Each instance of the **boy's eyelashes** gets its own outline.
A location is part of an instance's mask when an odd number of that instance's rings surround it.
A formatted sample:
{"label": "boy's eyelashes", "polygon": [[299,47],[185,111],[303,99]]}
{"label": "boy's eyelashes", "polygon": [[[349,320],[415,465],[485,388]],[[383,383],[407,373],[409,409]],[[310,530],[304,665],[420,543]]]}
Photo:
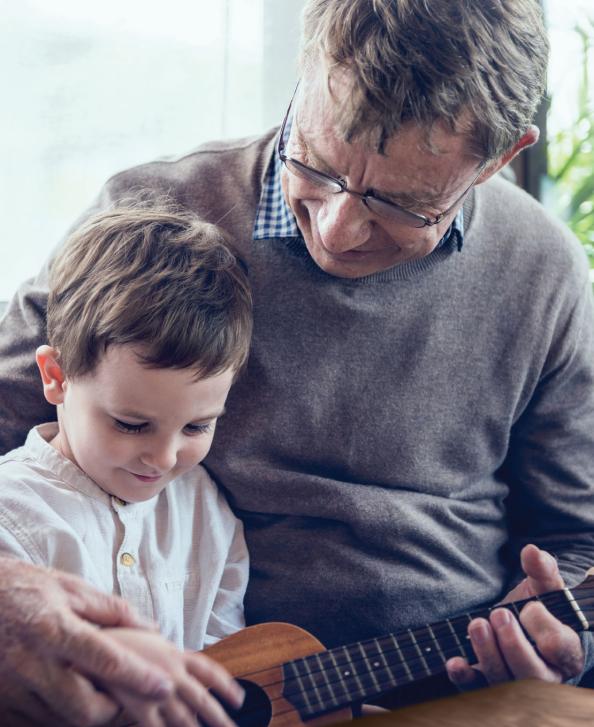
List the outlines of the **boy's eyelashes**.
{"label": "boy's eyelashes", "polygon": [[[149,426],[149,422],[139,423],[140,424],[126,422],[120,419],[114,418],[115,425],[118,429],[127,433],[139,433],[146,430]],[[190,435],[196,435],[209,432],[212,428],[216,420],[212,420],[205,423],[189,423],[184,428],[185,432]]]}
{"label": "boy's eyelashes", "polygon": [[188,434],[199,434],[206,433],[211,430],[215,420],[210,421],[205,423],[195,423],[186,425],[185,430]]}
{"label": "boy's eyelashes", "polygon": [[114,422],[117,428],[129,433],[138,433],[144,430],[148,425],[148,423],[133,424],[114,418]]}

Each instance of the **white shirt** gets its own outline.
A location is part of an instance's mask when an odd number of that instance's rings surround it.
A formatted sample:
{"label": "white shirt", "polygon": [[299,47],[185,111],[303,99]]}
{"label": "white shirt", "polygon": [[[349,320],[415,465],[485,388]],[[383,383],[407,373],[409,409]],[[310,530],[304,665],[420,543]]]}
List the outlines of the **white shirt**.
{"label": "white shirt", "polygon": [[100,590],[122,596],[142,614],[158,623],[163,635],[181,648],[198,650],[244,627],[243,602],[248,576],[248,555],[241,524],[202,466],[198,466],[170,483],[159,495],[145,502],[126,504],[102,490],[82,470],[47,443],[57,434],[57,422],[37,426],[29,432],[25,445],[0,457],[0,552],[39,565],[54,567],[80,576]]}

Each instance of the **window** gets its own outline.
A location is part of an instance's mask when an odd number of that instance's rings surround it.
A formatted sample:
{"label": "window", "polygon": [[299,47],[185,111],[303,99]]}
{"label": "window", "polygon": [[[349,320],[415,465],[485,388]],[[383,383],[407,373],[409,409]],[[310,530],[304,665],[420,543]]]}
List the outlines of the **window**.
{"label": "window", "polygon": [[47,255],[79,214],[91,203],[104,181],[116,171],[167,154],[181,154],[206,140],[257,133],[279,123],[296,79],[296,58],[302,0],[170,0],[166,3],[143,0],[104,0],[100,3],[77,0],[21,0],[2,3],[3,22],[0,32],[0,77],[3,93],[0,115],[2,258],[0,269],[0,301],[9,298],[22,280],[36,272]]}
{"label": "window", "polygon": [[540,197],[546,207],[560,216],[573,230],[582,242],[590,258],[594,282],[594,8],[590,0],[549,0],[545,6],[551,44],[551,60],[549,68],[549,91],[550,103],[547,121],[547,149],[546,160],[547,174],[544,178]]}

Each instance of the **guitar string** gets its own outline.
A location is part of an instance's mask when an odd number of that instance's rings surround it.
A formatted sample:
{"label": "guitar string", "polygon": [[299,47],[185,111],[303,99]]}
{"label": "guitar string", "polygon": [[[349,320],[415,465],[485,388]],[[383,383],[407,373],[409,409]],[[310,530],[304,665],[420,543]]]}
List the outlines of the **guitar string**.
{"label": "guitar string", "polygon": [[[378,690],[376,694],[368,693],[361,687],[351,688],[349,701],[345,703],[333,704],[331,699],[321,701],[316,697],[312,700],[319,709],[315,710],[309,709],[306,704],[302,705],[303,711],[297,706],[292,703],[288,697],[298,695],[303,696],[304,690],[300,688],[290,694],[284,692],[277,697],[269,698],[270,705],[283,700],[289,703],[289,708],[275,712],[272,716],[276,718],[289,713],[295,711],[303,718],[308,719],[325,713],[347,709],[353,704],[365,697],[376,696],[397,687],[412,683],[418,679],[401,681],[399,680],[407,675],[403,667],[398,677],[394,676],[395,669],[387,666],[382,669],[375,673],[378,678]],[[259,685],[265,687],[283,683],[288,684],[297,683],[297,677],[291,677],[285,680],[274,682],[270,684]],[[260,708],[241,711],[242,715],[266,714],[267,710]],[[446,659],[459,654],[459,649],[455,647],[448,649],[442,650]],[[440,673],[445,670],[445,663],[435,669],[431,675]],[[327,683],[331,684],[340,684],[343,679]],[[311,688],[304,693],[314,694],[314,690]],[[410,661],[421,661],[420,656]],[[388,678],[380,676],[380,671]],[[328,685],[318,685],[318,689],[323,687]],[[423,676],[431,676],[427,674]]]}
{"label": "guitar string", "polygon": [[[302,678],[314,677],[316,675],[331,672],[338,672],[339,666],[335,665],[322,665],[322,668],[318,668],[309,671],[309,674],[304,674],[298,675]],[[341,665],[341,668],[355,667],[360,662],[368,661],[374,658],[380,658],[380,652],[372,657],[368,656],[358,656],[354,659],[348,654],[346,654],[348,661]],[[575,616],[573,610],[566,601],[555,604],[550,604],[549,610],[555,615],[552,610],[557,605],[561,606],[565,613],[558,615]],[[427,661],[428,656],[425,652],[424,656],[417,655],[411,658],[405,660],[409,667]],[[447,637],[449,640],[454,638],[448,627],[443,627],[442,631],[435,628],[433,630],[436,636],[440,638]],[[457,625],[466,627],[469,622],[467,615],[454,618],[450,622],[454,627]],[[431,637],[424,639],[416,639],[417,645],[421,648],[428,644],[434,644],[435,642]],[[242,677],[254,676],[282,666],[278,665],[275,667],[271,667],[242,675]],[[390,647],[392,648],[382,650],[381,654],[388,656],[398,651],[398,647]],[[262,686],[273,686],[284,682],[286,680],[278,680],[275,682],[268,682]],[[462,633],[456,634],[464,640],[465,646],[471,647],[470,643]],[[406,650],[416,649],[412,640],[410,646],[404,646]],[[373,643],[373,639],[366,642],[359,642],[363,645]],[[421,628],[411,633],[420,635]],[[323,657],[327,652],[319,652],[318,656]],[[382,639],[378,639],[378,643],[389,638],[383,637]],[[461,651],[456,644],[456,652]],[[296,681],[296,677],[291,677],[292,680]],[[433,654],[434,656],[438,653],[434,650]],[[301,659],[291,660],[294,661],[301,661]],[[315,687],[325,686],[322,684]],[[302,657],[303,660],[309,657]],[[310,658],[316,655],[310,655]],[[423,675],[426,675],[426,669]],[[314,688],[310,688],[312,692]],[[423,629],[426,635],[427,632]]]}
{"label": "guitar string", "polygon": [[[359,686],[348,695],[355,697],[345,704],[336,705],[327,700],[320,701],[315,692],[325,688],[329,691],[329,685],[337,685],[345,681],[342,677],[334,682],[327,679],[325,683],[321,684],[317,684],[304,690],[300,686],[293,692],[286,690],[278,697],[268,700],[272,703],[281,699],[288,701],[288,697],[299,695],[303,697],[305,695],[314,695],[313,703],[320,705],[320,709],[316,714],[320,711],[336,711],[347,707],[354,702],[357,701],[357,697],[362,698],[366,696],[367,690]],[[377,680],[377,686],[373,690],[379,694],[385,691],[387,687],[393,688],[404,685],[411,682],[406,671],[402,666],[397,664],[391,666],[387,665],[374,672]],[[298,677],[289,677],[289,678],[259,685],[262,687],[268,687],[278,685],[283,683],[289,687],[293,684],[298,685]],[[423,676],[427,676],[444,671],[445,666],[445,662],[436,666],[432,666],[429,675],[427,669],[412,681],[416,681]],[[452,648],[446,648],[441,650],[446,661],[453,656],[460,655],[460,650],[457,645]],[[425,660],[420,656],[407,660],[408,665]],[[371,657],[361,657],[350,662],[354,664],[359,661],[369,661]],[[380,673],[384,674],[388,677],[387,681],[379,682],[378,675],[382,679]],[[274,716],[278,716],[292,710],[287,710],[284,712],[279,712]],[[397,677],[394,675],[397,669],[401,670]],[[248,710],[243,714],[248,714],[257,710]],[[310,675],[300,675],[301,679],[307,678]],[[567,610],[567,614],[572,616],[572,611]],[[271,670],[260,670],[260,673]],[[332,671],[338,671],[333,666]],[[312,677],[316,672],[311,672]],[[563,601],[561,603],[555,605],[563,605]],[[317,673],[323,673],[319,669]],[[541,600],[539,599],[528,599],[531,600]],[[299,711],[298,707],[293,708]],[[281,668],[281,664],[279,666],[275,668]],[[354,683],[354,679],[349,680]],[[367,696],[372,696],[372,694],[367,694]],[[304,705],[306,710],[308,705]],[[395,648],[390,651],[396,651]],[[254,671],[252,674],[258,673]],[[346,688],[343,688],[346,693]],[[379,692],[376,691],[379,687]],[[381,653],[388,653],[387,651]]]}
{"label": "guitar string", "polygon": [[[563,592],[553,592],[518,601],[514,604],[522,606],[531,601],[541,601],[550,611],[558,604],[552,602],[547,605],[544,600],[551,601],[550,595],[559,599],[558,605],[565,610],[568,617],[576,615]],[[460,626],[467,626],[470,618],[483,617],[496,608],[505,607],[510,611],[512,604],[500,604],[484,610],[461,615],[447,620],[453,627]],[[420,648],[435,641],[431,637],[425,638],[427,634],[427,626],[423,626],[403,632],[403,635],[412,634]],[[391,640],[392,636],[398,637],[398,632],[385,636],[374,638],[336,648],[347,648],[360,645],[363,647],[384,641]],[[440,626],[436,624],[431,624],[436,637],[446,636],[450,638],[454,638],[448,625]],[[240,676],[244,677],[256,676],[281,665],[277,665],[267,668],[245,673]],[[398,650],[394,646],[380,652],[387,654]],[[330,651],[334,652],[336,649],[320,651],[318,655],[323,655]],[[415,648],[413,643],[411,646],[405,646],[405,648]],[[311,673],[317,673],[323,671],[319,669]],[[464,638],[464,635],[457,632],[458,636]],[[358,657],[355,661],[362,660],[364,657]],[[285,663],[301,660],[299,658]],[[329,666],[330,670],[337,667]],[[594,586],[591,594],[594,596]],[[309,657],[300,657],[304,659]]]}

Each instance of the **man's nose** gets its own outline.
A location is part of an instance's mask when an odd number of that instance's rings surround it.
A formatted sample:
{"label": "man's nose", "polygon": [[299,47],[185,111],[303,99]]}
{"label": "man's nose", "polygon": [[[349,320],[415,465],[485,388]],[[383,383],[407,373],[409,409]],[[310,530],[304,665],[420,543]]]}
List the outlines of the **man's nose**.
{"label": "man's nose", "polygon": [[319,209],[317,219],[318,229],[322,243],[327,250],[332,253],[342,253],[356,248],[364,244],[369,239],[372,229],[371,213],[361,199],[348,193],[339,193],[327,197]]}

